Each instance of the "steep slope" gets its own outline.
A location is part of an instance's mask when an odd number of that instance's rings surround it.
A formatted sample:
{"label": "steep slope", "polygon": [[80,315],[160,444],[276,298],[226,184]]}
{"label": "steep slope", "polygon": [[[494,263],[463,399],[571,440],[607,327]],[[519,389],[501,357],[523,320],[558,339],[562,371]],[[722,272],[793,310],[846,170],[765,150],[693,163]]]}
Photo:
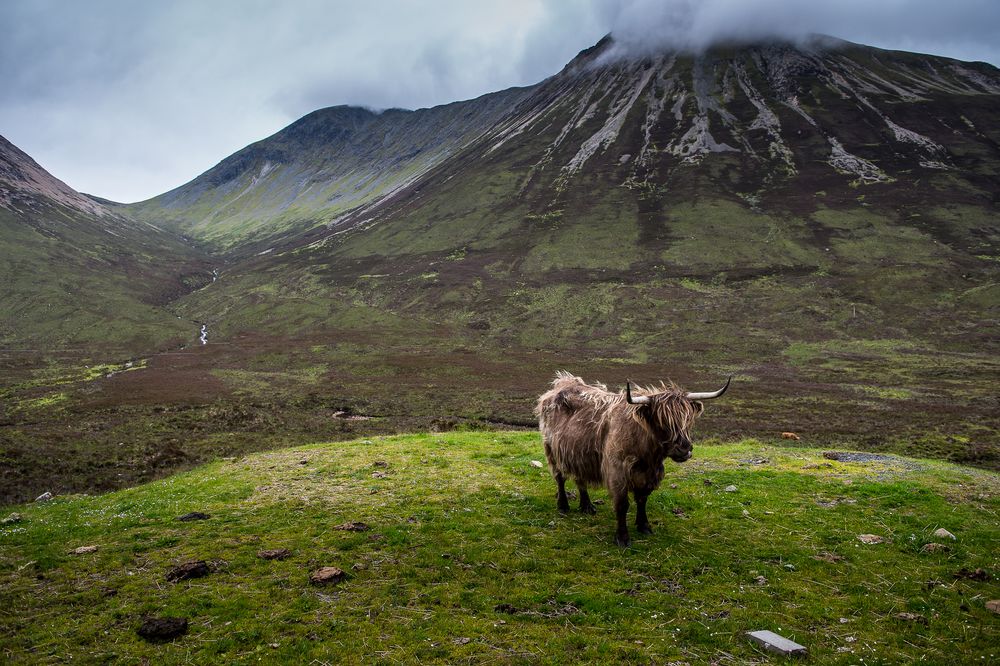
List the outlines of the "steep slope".
{"label": "steep slope", "polygon": [[82,346],[97,351],[133,351],[188,339],[196,329],[160,307],[171,299],[188,292],[197,284],[211,279],[209,263],[175,237],[147,223],[138,222],[78,192],[49,174],[25,153],[0,136],[0,283],[5,284],[0,296],[0,344],[4,347],[39,347],[44,350],[65,346]]}
{"label": "steep slope", "polygon": [[46,200],[74,210],[101,218],[113,218],[109,210],[97,202],[77,192],[47,172],[26,154],[0,135],[0,207],[10,210],[25,213],[39,207],[41,202]]}
{"label": "steep slope", "polygon": [[[974,326],[997,316],[998,192],[1000,75],[995,68],[929,56],[883,51],[828,39],[805,45],[775,44],[717,49],[698,56],[667,54],[642,58],[620,57],[608,38],[581,55],[557,75],[530,90],[510,114],[403,191],[349,213],[298,238],[287,235],[247,270],[291,286],[298,274],[314,293],[345,287],[374,294],[383,306],[460,322],[479,321],[533,346],[552,334],[560,344],[573,337],[626,340],[675,326],[698,314],[665,317],[663,307],[671,301],[682,311],[720,310],[736,330],[759,328],[763,338],[870,334],[900,326],[911,333],[970,334]],[[662,305],[647,307],[620,291],[623,286]],[[582,313],[565,312],[573,294],[581,296]],[[558,313],[546,307],[551,298],[564,305]],[[743,312],[746,300],[760,302]],[[803,313],[802,302],[818,311]]]}
{"label": "steep slope", "polygon": [[471,100],[415,111],[391,109],[380,112],[356,107],[340,106],[315,111],[272,136],[243,149],[189,183],[155,198],[127,207],[134,215],[179,230],[223,250],[246,244],[264,245],[269,239],[326,224],[335,224],[344,212],[396,193],[483,133],[528,93],[522,89],[511,89]]}

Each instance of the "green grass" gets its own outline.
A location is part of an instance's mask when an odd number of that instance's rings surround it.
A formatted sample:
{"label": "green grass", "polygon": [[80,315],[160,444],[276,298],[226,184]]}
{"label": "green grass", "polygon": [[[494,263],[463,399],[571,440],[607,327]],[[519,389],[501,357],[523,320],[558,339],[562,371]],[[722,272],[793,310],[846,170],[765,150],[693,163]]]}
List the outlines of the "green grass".
{"label": "green grass", "polygon": [[[98,497],[67,497],[19,508],[24,522],[0,527],[0,652],[8,663],[124,662],[177,663],[644,663],[770,660],[742,637],[747,630],[770,629],[808,646],[812,663],[982,663],[996,659],[1000,622],[983,604],[1000,596],[1000,584],[954,577],[961,568],[996,570],[998,475],[941,463],[893,458],[866,464],[827,461],[813,451],[771,447],[754,441],[696,448],[696,458],[685,465],[670,464],[664,484],[649,502],[655,533],[622,550],[613,544],[611,511],[605,502],[596,517],[555,512],[554,483],[530,462],[542,457],[536,433],[449,433],[384,438],[308,446],[215,463],[150,484]],[[147,644],[135,634],[143,615],[188,616],[188,635],[164,645]],[[171,584],[163,578],[171,566],[186,560],[210,560],[215,571],[206,578]],[[307,583],[310,571],[325,565],[342,567],[350,577],[337,587],[317,588]],[[939,526],[957,535],[946,552],[920,552]],[[289,547],[291,558],[271,563],[257,558],[257,550]],[[345,521],[366,521],[372,531],[359,533],[334,530]],[[181,523],[175,517],[196,510],[212,514],[208,521]],[[864,546],[856,536],[877,533],[888,542]],[[99,545],[96,553],[70,556],[69,551],[83,545]],[[919,614],[928,624],[896,619],[901,611]],[[840,555],[837,563],[815,559],[825,553]],[[513,615],[496,609],[503,603],[517,610]]]}

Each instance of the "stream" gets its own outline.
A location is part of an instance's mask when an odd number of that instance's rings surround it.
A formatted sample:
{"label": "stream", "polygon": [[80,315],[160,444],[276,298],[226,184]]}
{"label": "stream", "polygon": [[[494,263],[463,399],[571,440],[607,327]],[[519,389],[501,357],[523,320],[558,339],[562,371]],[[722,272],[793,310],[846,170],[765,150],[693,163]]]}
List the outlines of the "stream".
{"label": "stream", "polygon": [[[199,335],[199,340],[202,345],[207,345],[208,328],[206,323],[202,323]],[[216,282],[219,276],[218,269],[214,268],[212,271],[212,283]]]}

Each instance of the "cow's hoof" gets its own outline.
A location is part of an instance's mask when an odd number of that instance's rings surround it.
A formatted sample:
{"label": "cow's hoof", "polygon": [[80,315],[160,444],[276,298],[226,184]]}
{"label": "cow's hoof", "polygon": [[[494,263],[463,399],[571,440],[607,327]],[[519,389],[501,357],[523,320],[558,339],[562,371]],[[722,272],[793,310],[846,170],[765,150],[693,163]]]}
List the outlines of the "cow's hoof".
{"label": "cow's hoof", "polygon": [[643,525],[637,525],[637,531],[642,534],[647,535],[654,533],[649,524],[645,524]]}
{"label": "cow's hoof", "polygon": [[580,510],[583,513],[591,515],[596,515],[597,511],[596,507],[592,504],[588,504],[586,505],[581,505]]}
{"label": "cow's hoof", "polygon": [[559,512],[564,514],[569,512],[570,508],[568,504],[568,503],[564,505],[560,503],[557,507]]}
{"label": "cow's hoof", "polygon": [[630,539],[628,535],[624,535],[618,534],[616,537],[616,544],[621,547],[625,548],[630,546]]}

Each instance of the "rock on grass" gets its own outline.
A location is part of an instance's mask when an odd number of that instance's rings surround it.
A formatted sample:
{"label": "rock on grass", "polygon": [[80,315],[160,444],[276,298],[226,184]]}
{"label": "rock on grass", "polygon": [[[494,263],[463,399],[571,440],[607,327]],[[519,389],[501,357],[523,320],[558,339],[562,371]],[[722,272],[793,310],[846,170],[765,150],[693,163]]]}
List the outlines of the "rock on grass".
{"label": "rock on grass", "polygon": [[145,619],[137,630],[138,635],[148,641],[155,642],[165,642],[173,639],[186,633],[188,628],[188,618],[162,617],[155,617]]}
{"label": "rock on grass", "polygon": [[361,532],[369,530],[371,528],[366,523],[357,521],[351,521],[338,525],[333,528],[335,530],[346,531]]}
{"label": "rock on grass", "polygon": [[310,576],[310,582],[314,585],[321,585],[338,584],[347,578],[345,572],[337,567],[332,567],[328,566],[316,570]]}
{"label": "rock on grass", "polygon": [[210,514],[194,511],[178,517],[177,520],[187,522],[192,521],[207,520],[211,517]]}
{"label": "rock on grass", "polygon": [[259,551],[257,555],[259,558],[267,560],[284,560],[291,556],[291,551],[285,547],[280,549],[268,549]]}
{"label": "rock on grass", "polygon": [[70,551],[72,555],[78,555],[92,553],[98,550],[98,545],[89,545],[87,546],[81,546]]}
{"label": "rock on grass", "polygon": [[749,639],[761,647],[768,651],[783,655],[805,655],[807,651],[806,647],[777,634],[773,632],[765,630],[746,632]]}

